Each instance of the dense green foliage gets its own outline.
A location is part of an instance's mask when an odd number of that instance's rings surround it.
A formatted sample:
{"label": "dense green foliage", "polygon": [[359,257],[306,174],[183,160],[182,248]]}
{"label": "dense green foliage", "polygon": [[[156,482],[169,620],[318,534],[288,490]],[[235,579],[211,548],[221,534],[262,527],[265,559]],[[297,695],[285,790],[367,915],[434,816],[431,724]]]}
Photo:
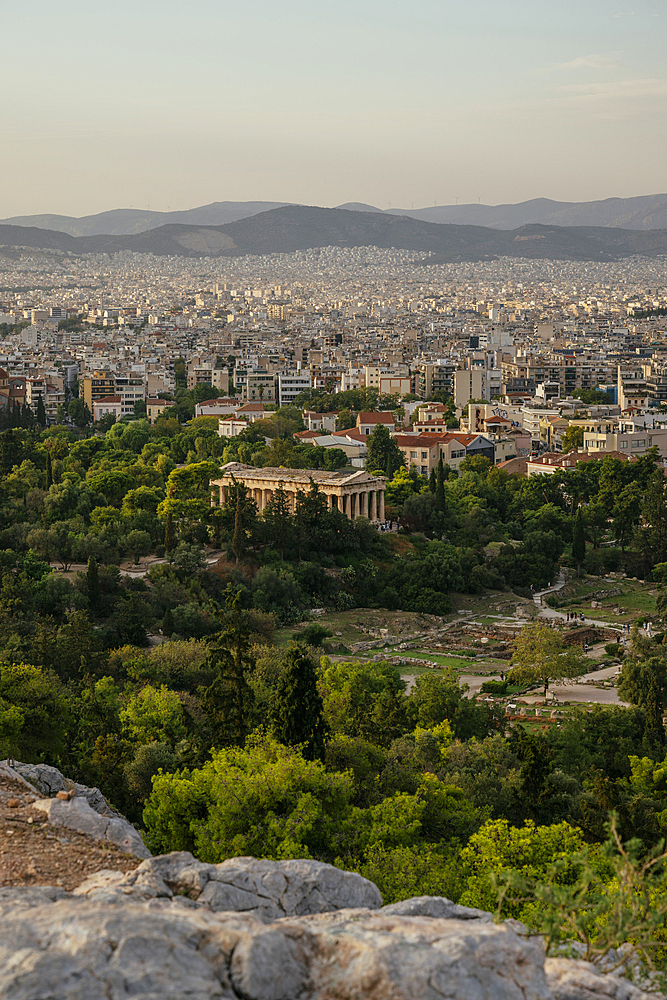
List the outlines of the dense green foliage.
{"label": "dense green foliage", "polygon": [[[327,505],[314,480],[298,495],[294,511],[279,488],[262,513],[242,481],[232,483],[223,506],[212,501],[210,484],[224,462],[334,469],[346,460],[328,450],[294,444],[290,436],[301,427],[299,410],[281,409],[232,440],[219,438],[214,417],[178,422],[188,401],[181,386],[173,409],[153,426],[140,417],[94,431],[16,423],[0,432],[0,755],[57,764],[75,779],[97,786],[145,830],[155,850],[187,849],[212,862],[238,853],[280,858],[310,855],[356,870],[377,882],[387,900],[434,893],[490,909],[505,886],[501,911],[538,922],[538,912],[512,895],[516,868],[529,895],[549,901],[544,913],[562,913],[583,884],[609,902],[616,870],[604,845],[610,810],[616,814],[619,842],[638,837],[637,865],[667,834],[667,749],[661,715],[667,705],[667,642],[635,632],[624,657],[619,692],[631,706],[574,714],[543,732],[508,727],[499,708],[469,698],[453,673],[443,669],[419,676],[409,692],[394,664],[330,659],[324,654],[332,634],[310,618],[309,609],[389,608],[439,615],[451,609],[450,593],[508,589],[525,595],[555,579],[562,564],[594,571],[620,568],[656,581],[659,615],[667,609],[667,510],[664,475],[651,452],[631,464],[608,458],[539,478],[514,478],[482,458],[465,459],[456,473],[440,462],[430,479],[402,465],[383,427],[373,435],[370,464],[387,475],[387,515],[400,525],[399,533],[379,533],[364,517],[352,521]],[[548,685],[552,679],[575,676],[588,665],[553,632],[538,625],[526,628],[515,644],[508,683]],[[295,641],[284,647],[273,645],[277,627],[288,628]],[[342,400],[351,408],[379,406],[377,396]],[[149,552],[154,560],[140,575],[131,571]]]}

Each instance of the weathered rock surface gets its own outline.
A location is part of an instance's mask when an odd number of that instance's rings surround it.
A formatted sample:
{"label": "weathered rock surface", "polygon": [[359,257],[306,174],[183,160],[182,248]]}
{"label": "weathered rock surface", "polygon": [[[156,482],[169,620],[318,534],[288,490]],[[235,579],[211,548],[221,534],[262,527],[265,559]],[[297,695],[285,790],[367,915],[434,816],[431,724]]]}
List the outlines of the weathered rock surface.
{"label": "weathered rock surface", "polygon": [[101,815],[122,818],[119,814],[110,807],[100,790],[95,787],[90,787],[69,780],[56,768],[50,765],[42,764],[29,764],[13,761],[10,767],[33,786],[42,795],[46,797],[54,797],[58,792],[74,790],[76,797],[85,798],[91,808]]}
{"label": "weathered rock surface", "polygon": [[76,797],[66,802],[56,798],[45,798],[36,800],[33,805],[35,809],[45,813],[49,823],[54,826],[78,831],[100,841],[107,841],[115,844],[124,852],[142,858],[151,858],[151,853],[145,845],[138,831],[126,820],[117,816],[103,816],[90,807],[86,799]]}
{"label": "weathered rock surface", "polygon": [[[361,877],[312,861],[271,862],[238,857],[218,865],[204,865],[184,851],[145,860],[133,873],[97,872],[70,894],[59,887],[0,888],[0,1000],[120,1000],[131,997],[141,1000],[476,1000],[649,1000],[649,996],[618,976],[603,975],[586,962],[544,958],[540,939],[527,937],[524,926],[513,920],[496,926],[487,913],[460,906],[440,897],[418,897],[379,909],[379,890]],[[211,912],[219,889],[228,905],[237,900],[247,912]],[[335,909],[349,899],[365,899],[365,906]]]}
{"label": "weathered rock surface", "polygon": [[273,920],[288,916],[321,913],[350,908],[378,909],[382,902],[381,894],[375,885],[358,874],[344,871],[333,866],[312,860],[269,861],[246,857],[232,858],[218,864],[208,864],[197,861],[189,852],[175,852],[143,861],[134,872],[127,873],[104,871],[91,876],[74,891],[76,895],[84,895],[95,901],[110,901],[129,897],[138,900],[183,896],[215,912],[230,911],[251,913],[263,920]]}
{"label": "weathered rock surface", "polygon": [[415,897],[382,907],[381,912],[386,915],[407,916],[425,916],[449,919],[468,920],[475,919],[487,922],[492,921],[492,915],[488,912],[459,905],[444,897],[425,896],[421,897]]}
{"label": "weathered rock surface", "polygon": [[69,781],[57,768],[41,764],[26,764],[16,761],[4,761],[0,763],[1,774],[20,782],[27,783],[27,787],[45,796],[57,796],[58,792],[74,791],[74,798],[67,800],[50,797],[38,798],[33,804],[34,808],[44,813],[49,823],[54,826],[77,831],[96,840],[115,844],[125,853],[144,859],[151,857],[151,853],[144,843],[138,831],[125,818],[110,807],[99,790]]}
{"label": "weathered rock surface", "polygon": [[60,1000],[119,1000],[126,997],[167,1000],[223,998],[232,1000],[438,1000],[550,1000],[539,943],[520,937],[506,926],[480,921],[397,916],[360,909],[280,920],[267,925],[248,914],[211,913],[202,908],[187,909],[165,899],[146,903],[103,904],[83,897],[40,901],[20,899],[23,890],[6,890],[0,897],[0,997],[15,1000],[35,1000],[50,997]]}
{"label": "weathered rock surface", "polygon": [[661,1000],[661,995],[654,992],[646,993],[622,977],[614,975],[603,975],[589,962],[558,958],[548,958],[545,962],[545,969],[548,985],[555,1000],[613,1000]]}

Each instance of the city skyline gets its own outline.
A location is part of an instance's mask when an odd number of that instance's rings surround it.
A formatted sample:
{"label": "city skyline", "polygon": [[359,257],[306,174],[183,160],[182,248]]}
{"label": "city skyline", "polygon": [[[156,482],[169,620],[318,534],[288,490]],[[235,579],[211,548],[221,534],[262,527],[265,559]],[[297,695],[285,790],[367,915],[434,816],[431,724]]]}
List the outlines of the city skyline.
{"label": "city skyline", "polygon": [[9,46],[0,70],[4,159],[0,217],[48,212],[80,216],[121,207],[181,210],[219,200],[278,200],[332,206],[356,200],[386,208],[470,203],[505,204],[538,197],[574,201],[641,195],[664,190],[665,120],[664,17],[657,0],[615,4],[594,0],[585,6],[516,0],[501,9],[488,2],[440,5],[424,0],[412,5],[342,2],[331,8],[289,0],[277,11],[262,0],[238,9],[197,0],[186,10],[173,3],[89,4],[67,0],[57,8],[37,0],[3,13],[7,37],[23,43]]}

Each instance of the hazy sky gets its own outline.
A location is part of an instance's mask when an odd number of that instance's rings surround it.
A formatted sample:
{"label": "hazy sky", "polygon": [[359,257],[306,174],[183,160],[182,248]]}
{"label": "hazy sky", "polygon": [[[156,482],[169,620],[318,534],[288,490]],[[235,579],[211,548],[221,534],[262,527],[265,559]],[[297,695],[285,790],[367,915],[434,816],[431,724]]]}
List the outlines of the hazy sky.
{"label": "hazy sky", "polygon": [[384,208],[472,202],[495,204],[542,196],[567,201],[667,191],[666,0],[373,0],[242,0],[26,0],[11,4],[4,0],[0,19],[4,45],[0,65],[0,216],[47,212],[81,215],[119,207],[182,209],[221,200],[281,200],[330,206],[361,200]]}

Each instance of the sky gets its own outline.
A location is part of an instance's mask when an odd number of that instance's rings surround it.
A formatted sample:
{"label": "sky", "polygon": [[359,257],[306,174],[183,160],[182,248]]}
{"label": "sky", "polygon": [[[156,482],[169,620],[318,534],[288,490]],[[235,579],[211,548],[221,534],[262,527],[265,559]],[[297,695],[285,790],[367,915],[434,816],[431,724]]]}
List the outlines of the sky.
{"label": "sky", "polygon": [[384,208],[473,203],[500,204],[541,197],[573,202],[667,191],[667,63],[664,59],[667,13],[664,0],[419,0],[234,0],[26,0],[12,4],[5,0],[0,11],[3,53],[0,63],[0,217],[48,212],[79,216],[117,208],[185,209],[217,201],[273,200],[330,206],[357,200]]}

